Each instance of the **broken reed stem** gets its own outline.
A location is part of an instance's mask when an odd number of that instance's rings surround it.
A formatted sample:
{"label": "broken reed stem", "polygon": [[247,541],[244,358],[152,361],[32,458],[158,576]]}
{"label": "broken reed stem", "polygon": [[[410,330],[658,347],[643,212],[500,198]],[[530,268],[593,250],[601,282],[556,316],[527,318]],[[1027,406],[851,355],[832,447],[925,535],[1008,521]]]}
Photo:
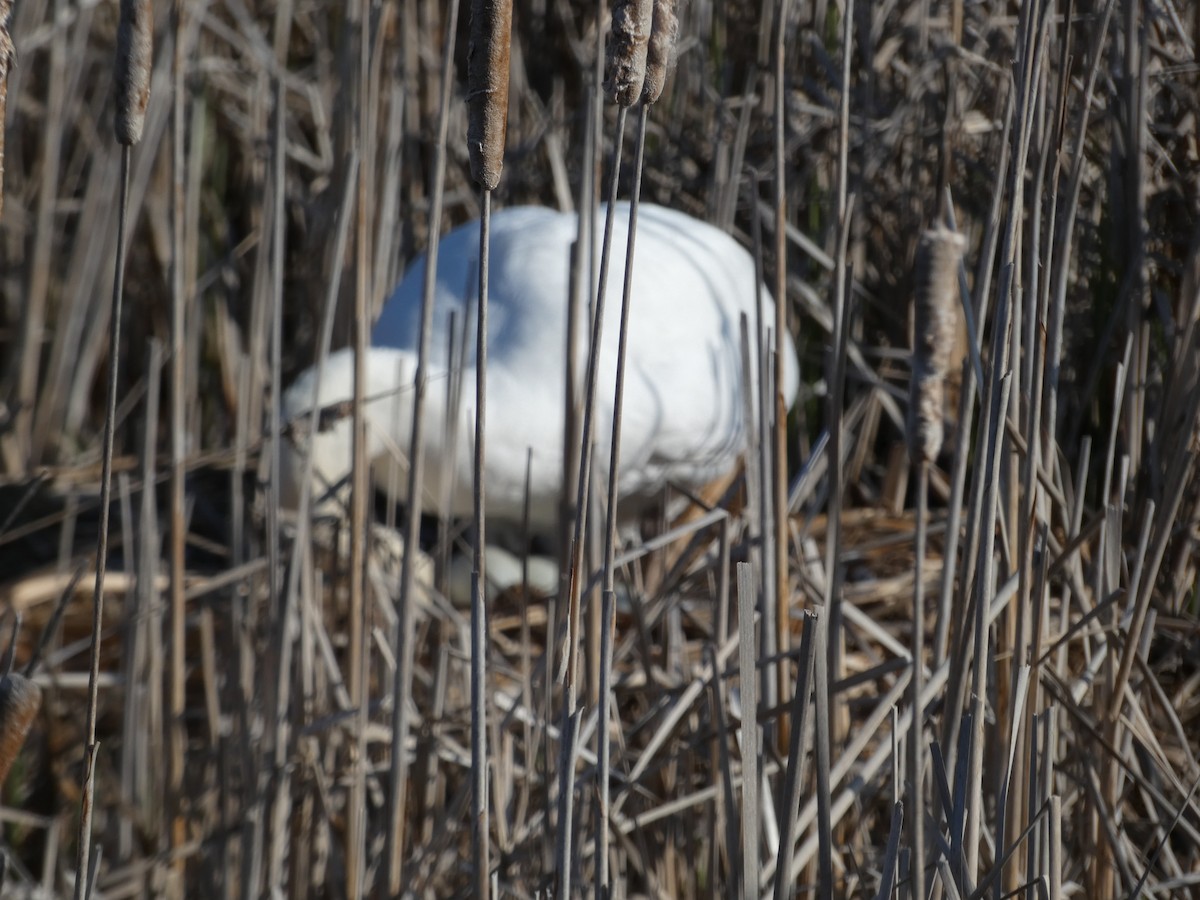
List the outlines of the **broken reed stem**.
{"label": "broken reed stem", "polygon": [[653,20],[654,0],[619,0],[613,7],[611,33],[607,48],[604,88],[610,100],[624,108],[632,106],[641,97],[646,76],[647,56]]}
{"label": "broken reed stem", "polygon": [[125,250],[132,146],[140,140],[148,101],[152,55],[152,21],[148,0],[122,0],[118,27],[115,71],[116,105],[115,136],[122,145],[117,247],[109,326],[109,371],[103,439],[100,496],[100,514],[90,647],[90,659],[80,817],[77,840],[77,859],[74,898],[78,900],[90,895],[90,867],[95,768],[98,691],[105,577],[112,484],[113,449],[118,386],[121,314],[124,284]]}
{"label": "broken reed stem", "polygon": [[475,389],[476,410],[473,484],[474,522],[474,553],[471,586],[471,696],[472,840],[475,896],[484,900],[490,896],[487,722],[487,629],[485,541],[485,499],[487,326],[490,256],[491,191],[497,186],[502,171],[507,119],[512,12],[511,0],[472,0],[468,54],[468,146],[472,176],[481,187],[482,214],[480,224]]}

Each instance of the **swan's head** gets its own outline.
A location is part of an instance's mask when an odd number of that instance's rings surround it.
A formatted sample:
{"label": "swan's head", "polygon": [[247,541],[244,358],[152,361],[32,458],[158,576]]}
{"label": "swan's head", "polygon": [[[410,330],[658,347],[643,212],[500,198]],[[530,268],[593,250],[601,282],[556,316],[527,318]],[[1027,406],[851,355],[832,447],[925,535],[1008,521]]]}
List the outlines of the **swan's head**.
{"label": "swan's head", "polygon": [[[352,454],[354,375],[354,352],[349,348],[331,354],[320,368],[318,385],[318,366],[306,370],[284,394],[283,411],[288,433],[281,447],[281,498],[285,508],[298,509],[303,490],[310,490],[314,510],[333,512],[343,508],[349,494]],[[366,456],[377,485],[404,490],[406,465],[402,462],[408,451],[412,414],[412,397],[416,364],[410,352],[373,347],[366,352],[364,393],[367,440]],[[314,427],[311,414],[315,406],[319,413]]]}

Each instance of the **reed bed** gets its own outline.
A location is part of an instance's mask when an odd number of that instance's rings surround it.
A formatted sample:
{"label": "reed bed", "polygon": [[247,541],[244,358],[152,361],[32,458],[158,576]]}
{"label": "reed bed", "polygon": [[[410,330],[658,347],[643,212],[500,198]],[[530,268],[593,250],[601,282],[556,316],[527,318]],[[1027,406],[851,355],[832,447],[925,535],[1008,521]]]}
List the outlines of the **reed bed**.
{"label": "reed bed", "polygon": [[[13,683],[42,703],[0,704],[0,748],[21,750],[4,785],[0,847],[5,896],[798,897],[1186,897],[1200,893],[1200,592],[1197,588],[1200,265],[1200,12],[1175,0],[964,3],[960,0],[631,3],[621,15],[638,63],[620,62],[604,100],[605,5],[515,2],[510,45],[483,54],[509,70],[508,97],[469,125],[466,99],[497,96],[496,71],[473,73],[468,3],[156,2],[139,143],[112,99],[120,3],[0,3],[0,112],[5,110],[0,231],[0,605],[17,619]],[[280,389],[334,347],[368,341],[367,328],[410,258],[450,225],[519,202],[583,209],[611,191],[677,207],[733,231],[755,254],[801,357],[802,392],[790,416],[765,392],[741,472],[673,520],[644,523],[642,541],[621,541],[602,515],[562,550],[579,560],[559,597],[513,589],[485,603],[480,553],[470,609],[447,600],[443,560],[469,551],[469,534],[446,522],[429,557],[414,548],[419,517],[369,493],[363,458],[346,515],[280,511],[278,449],[315,423],[281,421]],[[566,441],[567,499],[587,510],[589,442]],[[778,354],[744,333],[745,367],[778,382]]]}

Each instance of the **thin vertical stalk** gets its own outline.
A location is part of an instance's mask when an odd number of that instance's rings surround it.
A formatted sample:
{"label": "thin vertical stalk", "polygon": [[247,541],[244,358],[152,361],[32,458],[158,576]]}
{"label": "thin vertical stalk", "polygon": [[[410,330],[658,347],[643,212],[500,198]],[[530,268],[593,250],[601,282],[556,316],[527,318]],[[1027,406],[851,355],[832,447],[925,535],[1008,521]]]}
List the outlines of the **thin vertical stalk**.
{"label": "thin vertical stalk", "polygon": [[[830,372],[829,415],[830,449],[828,531],[826,554],[826,613],[821,619],[826,638],[823,648],[828,655],[828,674],[835,682],[841,678],[842,615],[840,550],[841,546],[841,490],[844,477],[842,427],[848,330],[850,283],[847,254],[853,205],[848,195],[849,116],[854,0],[848,0],[843,11],[842,66],[840,91],[837,196],[837,222],[840,233],[836,259],[834,309],[834,349]],[[827,711],[826,745],[823,749],[826,754],[842,742],[844,725],[840,707],[832,703],[827,690],[828,679],[817,678],[818,710],[823,702]],[[823,835],[820,862],[822,881],[820,891],[832,891],[831,835]],[[825,697],[819,697],[825,684]]]}
{"label": "thin vertical stalk", "polygon": [[593,446],[594,410],[607,287],[613,219],[627,111],[627,107],[621,105],[618,109],[614,151],[595,305],[592,315],[592,331],[586,379],[577,489],[575,526],[572,537],[568,579],[567,642],[565,664],[565,693],[562,717],[563,748],[560,761],[559,830],[556,854],[559,880],[559,896],[570,897],[571,865],[573,788],[577,723],[572,724],[578,713],[579,630],[583,576],[584,539],[588,515],[587,502]]}
{"label": "thin vertical stalk", "polygon": [[170,846],[175,855],[176,876],[182,877],[184,856],[180,851],[186,840],[186,824],[182,814],[186,731],[183,719],[186,707],[184,657],[186,651],[184,586],[186,525],[184,512],[187,396],[184,340],[186,307],[184,268],[185,240],[185,93],[184,88],[186,3],[174,0],[174,36],[172,127],[172,207],[170,383],[171,389],[170,553],[171,666],[168,795],[174,814],[170,835]]}
{"label": "thin vertical stalk", "polygon": [[113,449],[117,399],[120,340],[120,328],[123,296],[129,181],[132,147],[126,143],[121,152],[120,211],[118,219],[117,255],[111,304],[109,347],[109,370],[102,452],[100,504],[100,516],[94,590],[89,672],[80,816],[77,841],[76,877],[74,899],[81,900],[90,895],[91,886],[88,878],[93,817],[97,711],[101,640],[103,621],[104,591],[112,486]]}
{"label": "thin vertical stalk", "polygon": [[1008,402],[1010,375],[1000,373],[1007,371],[1009,321],[1007,296],[1003,289],[998,303],[992,379],[988,392],[991,400],[989,438],[985,443],[986,459],[981,534],[985,537],[980,553],[980,576],[977,581],[974,629],[974,665],[972,671],[972,716],[975,732],[973,736],[967,770],[968,800],[966,826],[967,875],[971,884],[978,884],[980,837],[982,824],[983,758],[986,743],[983,736],[986,725],[984,711],[989,661],[990,605],[995,592],[993,583],[995,526],[997,511],[1000,450],[1003,444],[1002,424]]}
{"label": "thin vertical stalk", "polygon": [[806,751],[803,744],[814,660],[814,633],[817,629],[816,614],[807,609],[804,613],[803,629],[800,646],[796,691],[792,700],[792,714],[782,812],[782,825],[775,877],[774,900],[791,900],[795,895],[795,886],[790,876],[795,848],[795,836],[800,796],[806,780]]}
{"label": "thin vertical stalk", "polygon": [[[50,41],[45,108],[57,113],[46,117],[39,154],[42,171],[38,186],[29,285],[23,300],[22,334],[20,339],[21,359],[17,375],[16,413],[13,424],[21,463],[27,468],[39,460],[41,443],[37,438],[37,415],[43,343],[55,241],[55,211],[57,204],[57,190],[61,182],[60,165],[63,149],[63,132],[69,118],[57,112],[65,109],[67,37],[67,29],[55,27]],[[55,0],[53,12],[55,22],[64,21],[71,5],[65,0]]]}
{"label": "thin vertical stalk", "polygon": [[[394,895],[400,892],[403,879],[405,826],[404,819],[407,792],[408,764],[406,746],[411,725],[408,700],[413,672],[413,594],[418,547],[425,452],[423,441],[423,425],[429,346],[431,342],[433,302],[437,271],[438,241],[441,225],[450,95],[454,89],[453,71],[455,28],[448,25],[443,49],[438,127],[430,189],[429,245],[426,256],[414,392],[407,492],[407,516],[399,601],[397,605],[397,646],[393,687],[391,784],[390,788],[387,845],[389,891]],[[446,14],[447,23],[457,22],[459,0],[450,0]]]}
{"label": "thin vertical stalk", "polygon": [[820,619],[829,613],[827,608],[818,612],[814,666],[815,710],[815,734],[817,829],[818,851],[818,881],[816,895],[821,900],[832,900],[833,894],[832,844],[832,810],[830,772],[830,758],[829,659],[828,648],[829,628],[820,626]]}
{"label": "thin vertical stalk", "polygon": [[489,825],[487,797],[488,765],[486,726],[487,702],[487,615],[485,589],[485,453],[488,284],[490,239],[491,191],[485,188],[482,193],[482,215],[480,223],[479,290],[476,324],[476,403],[474,477],[474,550],[472,580],[471,630],[471,702],[472,838],[475,897],[485,900],[490,896]]}
{"label": "thin vertical stalk", "polygon": [[472,840],[475,897],[485,900],[491,895],[489,839],[487,720],[487,625],[485,543],[486,394],[491,195],[502,173],[508,105],[512,2],[477,0],[471,5],[470,40],[468,47],[468,146],[472,176],[481,188],[482,216],[480,220],[475,384],[476,406],[473,486],[474,542],[471,612],[471,674]]}
{"label": "thin vertical stalk", "polygon": [[621,313],[618,332],[618,344],[608,480],[607,517],[604,550],[600,679],[598,713],[598,764],[599,798],[597,818],[596,898],[602,900],[611,892],[608,869],[609,839],[610,760],[609,729],[612,655],[615,621],[614,565],[618,522],[617,515],[621,433],[629,323],[632,304],[633,274],[637,221],[649,104],[643,103],[640,109],[635,150],[634,177],[629,216]]}
{"label": "thin vertical stalk", "polygon": [[[289,624],[292,615],[294,595],[284,589],[281,523],[279,514],[281,502],[282,412],[283,273],[285,266],[285,215],[284,211],[286,154],[284,143],[285,129],[285,88],[282,80],[277,78],[275,86],[275,106],[272,132],[271,191],[272,201],[271,232],[272,243],[271,294],[270,380],[272,397],[268,410],[268,453],[271,461],[268,487],[268,579],[272,604],[272,645],[269,649],[275,665],[273,684],[275,702],[272,711],[269,739],[273,744],[270,771],[272,793],[267,831],[270,836],[267,862],[267,885],[280,885],[283,880],[287,827],[290,809],[290,777],[286,763],[291,753],[291,739],[287,719],[291,690],[292,633]],[[282,3],[279,14],[289,6]],[[277,20],[277,32],[282,31]]]}
{"label": "thin vertical stalk", "polygon": [[751,565],[740,562],[737,566],[739,661],[739,680],[741,692],[742,752],[742,846],[741,887],[743,900],[750,900],[758,896],[760,866],[759,855],[759,755],[756,641],[753,612],[755,605],[754,575]]}
{"label": "thin vertical stalk", "polygon": [[917,467],[916,497],[917,501],[915,548],[916,572],[914,583],[913,614],[911,635],[912,673],[909,685],[909,695],[913,718],[909,733],[907,760],[909,789],[907,822],[909,826],[910,867],[910,894],[916,898],[925,898],[925,801],[923,781],[924,763],[924,709],[921,700],[924,684],[925,581],[924,577],[928,523],[929,460],[922,460]]}
{"label": "thin vertical stalk", "polygon": [[[786,41],[792,0],[780,0],[775,39],[774,139],[775,235],[775,279],[774,368],[772,414],[774,441],[772,480],[775,599],[776,650],[782,659],[776,667],[778,704],[787,706],[792,685],[786,655],[791,646],[788,532],[787,398],[782,395],[785,383],[785,366],[790,340],[787,325],[787,205],[785,165],[786,158],[785,71]],[[789,722],[786,713],[779,716],[777,737],[781,751],[787,743]],[[844,103],[848,93],[843,89]]]}
{"label": "thin vertical stalk", "polygon": [[149,95],[153,48],[151,7],[143,0],[121,0],[114,71],[115,117],[115,137],[122,146],[117,242],[109,332],[109,370],[102,452],[100,514],[92,622],[80,818],[78,831],[75,900],[91,896],[91,840],[94,803],[97,711],[105,577],[112,484],[113,456],[120,354],[120,335],[126,251],[126,232],[129,216],[129,194],[132,147],[141,141]]}
{"label": "thin vertical stalk", "polygon": [[[366,381],[366,354],[369,343],[370,249],[369,234],[372,218],[370,205],[372,160],[370,127],[372,111],[369,83],[371,49],[370,30],[371,3],[358,3],[358,119],[355,137],[363,157],[358,172],[358,197],[356,207],[356,282],[355,291],[353,397],[351,422],[352,434],[349,585],[349,691],[355,722],[349,743],[351,764],[347,814],[346,857],[347,896],[354,897],[366,894],[366,728],[368,720],[369,686],[367,678],[368,641],[365,632],[366,616],[365,585],[367,506],[369,486],[365,413]],[[403,743],[395,747],[393,752],[403,754]]]}

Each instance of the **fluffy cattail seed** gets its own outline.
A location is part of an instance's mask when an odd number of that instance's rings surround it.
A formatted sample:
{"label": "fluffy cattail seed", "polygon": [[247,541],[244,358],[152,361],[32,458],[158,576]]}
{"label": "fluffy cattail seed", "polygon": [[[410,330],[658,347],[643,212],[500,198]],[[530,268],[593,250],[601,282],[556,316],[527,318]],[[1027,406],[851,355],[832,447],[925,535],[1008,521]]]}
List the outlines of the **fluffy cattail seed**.
{"label": "fluffy cattail seed", "polygon": [[10,674],[0,678],[0,785],[5,781],[13,763],[18,755],[40,707],[41,691],[36,683],[18,674]]}
{"label": "fluffy cattail seed", "polygon": [[654,0],[617,0],[613,8],[612,25],[606,61],[605,90],[611,100],[621,106],[626,107],[632,106],[641,96],[646,74],[647,50],[652,28]]}
{"label": "fluffy cattail seed", "polygon": [[468,47],[468,140],[472,177],[484,190],[493,190],[497,185],[502,171],[508,104],[512,5],[511,0],[472,0],[470,35]]}
{"label": "fluffy cattail seed", "polygon": [[962,235],[940,226],[923,233],[917,250],[913,355],[910,403],[907,427],[907,437],[912,460],[927,463],[937,457],[943,442],[943,409],[944,385],[955,340],[955,322],[959,264],[966,246]]}
{"label": "fluffy cattail seed", "polygon": [[673,66],[679,26],[676,8],[677,0],[654,0],[653,23],[647,53],[646,75],[642,95],[643,101],[648,104],[656,102],[660,97],[667,78]]}
{"label": "fluffy cattail seed", "polygon": [[7,82],[9,70],[15,58],[15,52],[8,25],[11,8],[11,0],[0,0],[0,215],[3,209],[4,135],[3,124],[5,120],[7,93]]}
{"label": "fluffy cattail seed", "polygon": [[149,98],[152,57],[152,42],[153,20],[149,0],[121,0],[115,64],[116,112],[115,130],[117,139],[123,145],[131,146],[140,142]]}

